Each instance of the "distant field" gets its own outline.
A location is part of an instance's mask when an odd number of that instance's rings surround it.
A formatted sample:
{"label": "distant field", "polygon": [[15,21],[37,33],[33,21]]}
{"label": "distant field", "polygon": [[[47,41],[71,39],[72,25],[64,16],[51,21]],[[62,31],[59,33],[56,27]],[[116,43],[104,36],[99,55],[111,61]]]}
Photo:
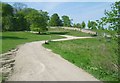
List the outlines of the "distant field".
{"label": "distant field", "polygon": [[109,81],[113,81],[117,80],[118,66],[116,65],[118,65],[117,48],[117,42],[115,40],[111,40],[111,42],[107,42],[105,39],[99,40],[99,38],[96,38],[92,39],[82,39],[76,40],[64,41],[56,42],[52,42],[48,45],[46,44],[42,45],[47,48],[54,50],[52,51],[54,52],[61,55],[64,58],[77,66],[82,68],[88,72],[90,73],[97,78],[101,80]]}
{"label": "distant field", "polygon": [[14,47],[15,49],[17,45],[23,44],[27,42],[37,41],[44,40],[55,39],[60,38],[64,38],[55,34],[45,35],[40,35],[27,32],[2,32],[2,35],[0,32],[0,41],[3,41],[1,42],[3,43],[0,42],[0,46],[2,46],[2,51],[0,48],[0,53],[1,53],[8,52],[6,51],[13,49]]}
{"label": "distant field", "polygon": [[60,34],[58,33],[61,33],[61,35],[65,34],[66,35],[79,36],[92,36],[89,34],[78,31],[73,30],[69,30],[61,28],[49,28],[49,32],[57,34],[56,33]]}

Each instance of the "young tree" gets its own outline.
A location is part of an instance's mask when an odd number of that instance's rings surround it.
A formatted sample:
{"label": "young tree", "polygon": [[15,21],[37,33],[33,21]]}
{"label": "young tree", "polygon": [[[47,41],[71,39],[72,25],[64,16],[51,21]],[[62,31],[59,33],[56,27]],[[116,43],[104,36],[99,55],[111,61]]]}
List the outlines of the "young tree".
{"label": "young tree", "polygon": [[111,11],[109,11],[105,10],[105,15],[106,15],[105,19],[106,17],[105,22],[110,24],[109,28],[113,28],[112,29],[117,31],[119,27],[118,26],[120,20],[120,16],[119,18],[118,16],[120,12],[120,1],[117,2],[116,1],[113,5],[112,3]]}
{"label": "young tree", "polygon": [[62,22],[59,17],[57,13],[56,13],[52,15],[50,19],[49,24],[51,26],[61,26],[62,24]]}
{"label": "young tree", "polygon": [[62,15],[63,26],[65,26],[70,27],[71,25],[71,21],[69,17],[64,15],[63,17]]}
{"label": "young tree", "polygon": [[89,19],[88,24],[89,25],[87,25],[90,30],[92,25]]}
{"label": "young tree", "polygon": [[85,28],[86,26],[85,22],[83,21],[81,25],[81,28]]}

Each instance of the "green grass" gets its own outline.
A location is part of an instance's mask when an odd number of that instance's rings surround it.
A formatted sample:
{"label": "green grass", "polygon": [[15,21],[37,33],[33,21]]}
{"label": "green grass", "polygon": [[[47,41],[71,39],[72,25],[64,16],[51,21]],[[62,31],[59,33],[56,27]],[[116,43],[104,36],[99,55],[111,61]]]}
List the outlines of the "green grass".
{"label": "green grass", "polygon": [[99,35],[103,35],[105,33],[108,35],[115,36],[117,33],[117,31],[108,30],[104,29],[106,30],[93,30],[91,31],[96,31]]}
{"label": "green grass", "polygon": [[56,34],[59,33],[57,34],[61,33],[61,35],[66,35],[79,36],[92,36],[89,34],[78,31],[72,30],[68,30],[60,28],[49,28],[49,32],[52,33]]}
{"label": "green grass", "polygon": [[117,69],[118,71],[117,64],[118,66],[117,58],[118,60],[116,49],[117,51],[117,42],[114,40],[110,41],[112,42],[108,42],[104,39],[100,40],[97,38],[93,38],[95,39],[82,39],[66,41],[54,42],[50,42],[50,44],[44,44],[43,46],[47,48],[52,49],[52,51],[56,53],[61,55],[64,58],[77,66],[82,68],[93,75],[94,76],[98,79],[106,81],[116,81],[117,79],[117,72],[118,74]]}
{"label": "green grass", "polygon": [[0,46],[2,46],[2,49],[0,49],[0,53],[3,53],[8,51],[12,49],[17,47],[18,45],[23,44],[27,42],[37,41],[44,40],[50,40],[51,39],[64,38],[55,34],[45,35],[41,35],[35,34],[28,32],[3,32],[1,33],[0,34]]}

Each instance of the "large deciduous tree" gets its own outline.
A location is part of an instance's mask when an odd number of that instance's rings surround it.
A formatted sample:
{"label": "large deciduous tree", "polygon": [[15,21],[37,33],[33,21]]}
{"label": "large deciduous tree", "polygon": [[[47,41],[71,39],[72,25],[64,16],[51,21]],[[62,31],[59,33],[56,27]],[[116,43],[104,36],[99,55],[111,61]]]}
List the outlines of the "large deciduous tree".
{"label": "large deciduous tree", "polygon": [[23,13],[19,12],[17,12],[14,17],[14,22],[13,20],[14,25],[13,28],[14,26],[14,31],[20,31],[29,30],[29,26],[27,20],[25,19],[25,15]]}
{"label": "large deciduous tree", "polygon": [[51,26],[62,26],[62,20],[61,22],[60,18],[57,13],[56,13],[52,15],[50,19],[49,24]]}
{"label": "large deciduous tree", "polygon": [[11,15],[12,17],[13,13],[13,7],[10,5],[6,3],[2,3],[2,16],[6,16]]}
{"label": "large deciduous tree", "polygon": [[33,11],[29,13],[26,17],[27,20],[30,21],[30,28],[32,31],[36,31],[40,33],[39,34],[42,32],[46,31],[47,29],[47,24],[48,20],[49,16],[48,18],[48,13],[43,11]]}
{"label": "large deciduous tree", "polygon": [[1,8],[2,16],[2,31],[11,30],[9,29],[13,28],[13,7],[10,5],[6,3],[1,3],[2,5],[2,10]]}
{"label": "large deciduous tree", "polygon": [[117,31],[119,27],[118,25],[120,20],[120,17],[118,17],[120,13],[120,1],[117,2],[116,1],[113,5],[112,3],[111,10],[110,11],[106,10],[105,9],[105,14],[106,16],[104,21],[102,22],[105,22],[107,25],[109,22],[109,28]]}
{"label": "large deciduous tree", "polygon": [[69,17],[65,15],[63,17],[62,15],[63,26],[65,26],[70,27],[71,25],[71,21]]}

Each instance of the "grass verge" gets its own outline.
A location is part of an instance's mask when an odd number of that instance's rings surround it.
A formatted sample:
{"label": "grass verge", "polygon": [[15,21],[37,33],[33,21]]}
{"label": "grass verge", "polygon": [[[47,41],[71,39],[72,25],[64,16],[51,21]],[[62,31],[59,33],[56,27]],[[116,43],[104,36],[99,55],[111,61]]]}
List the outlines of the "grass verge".
{"label": "grass verge", "polygon": [[66,35],[79,36],[77,37],[86,36],[92,36],[89,34],[78,31],[73,30],[69,30],[61,28],[49,28],[48,32],[49,31],[48,33],[57,34]]}

